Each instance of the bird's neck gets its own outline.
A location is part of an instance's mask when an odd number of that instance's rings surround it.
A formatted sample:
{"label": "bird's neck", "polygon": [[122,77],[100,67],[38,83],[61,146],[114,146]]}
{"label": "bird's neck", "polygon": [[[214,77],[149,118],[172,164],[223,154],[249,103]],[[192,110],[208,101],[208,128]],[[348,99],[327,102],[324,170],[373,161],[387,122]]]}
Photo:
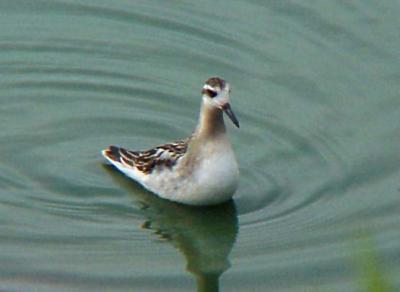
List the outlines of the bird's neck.
{"label": "bird's neck", "polygon": [[221,142],[222,140],[226,144],[226,129],[224,123],[223,116],[223,112],[219,109],[214,106],[207,104],[203,102],[200,113],[199,122],[197,127],[188,145],[187,156],[186,154],[183,164],[189,169],[198,163],[199,153],[208,153],[207,149],[216,147],[214,145],[222,145]]}
{"label": "bird's neck", "polygon": [[196,134],[200,137],[205,137],[203,138],[225,134],[226,130],[223,118],[223,114],[222,110],[210,105],[202,103],[201,110],[199,120],[199,124],[196,130]]}

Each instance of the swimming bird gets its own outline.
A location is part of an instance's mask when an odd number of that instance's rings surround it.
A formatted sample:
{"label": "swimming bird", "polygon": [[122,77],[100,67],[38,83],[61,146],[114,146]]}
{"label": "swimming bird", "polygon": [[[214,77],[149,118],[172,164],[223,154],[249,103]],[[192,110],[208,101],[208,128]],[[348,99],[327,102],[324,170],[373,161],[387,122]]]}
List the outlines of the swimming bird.
{"label": "swimming bird", "polygon": [[231,90],[229,83],[218,77],[212,77],[205,82],[201,92],[202,100],[198,124],[192,135],[185,139],[162,145],[143,151],[130,150],[121,147],[111,146],[102,151],[103,156],[120,171],[140,184],[148,190],[162,198],[184,204],[201,206],[218,204],[230,200],[238,187],[239,175],[238,164],[230,142],[227,136],[227,132],[223,117],[223,112],[227,115],[235,126],[239,128],[239,122],[230,106],[229,99]]}

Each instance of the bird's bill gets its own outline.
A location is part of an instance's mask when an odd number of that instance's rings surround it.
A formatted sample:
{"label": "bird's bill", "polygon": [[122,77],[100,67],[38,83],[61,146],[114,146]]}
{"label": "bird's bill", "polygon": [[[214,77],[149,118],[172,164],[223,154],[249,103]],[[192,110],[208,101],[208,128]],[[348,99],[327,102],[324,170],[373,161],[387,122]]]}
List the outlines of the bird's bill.
{"label": "bird's bill", "polygon": [[229,103],[226,103],[226,104],[222,106],[222,109],[227,115],[233,123],[235,126],[239,128],[239,122],[234,113]]}

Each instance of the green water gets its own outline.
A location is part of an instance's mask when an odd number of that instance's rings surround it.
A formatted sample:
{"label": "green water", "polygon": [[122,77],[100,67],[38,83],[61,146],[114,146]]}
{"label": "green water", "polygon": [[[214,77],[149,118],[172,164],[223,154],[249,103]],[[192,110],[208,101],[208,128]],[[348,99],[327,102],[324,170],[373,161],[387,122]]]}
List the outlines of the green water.
{"label": "green water", "polygon": [[[399,2],[394,0],[371,1],[163,1],[13,0],[0,3],[0,290],[25,291],[195,291],[319,291],[400,291],[400,73]],[[143,149],[190,135],[196,124],[203,81],[214,74],[225,78],[232,86],[231,104],[241,124],[240,130],[229,124],[228,131],[240,165],[240,187],[231,203],[215,208],[189,208],[158,199],[104,164],[99,151],[110,144]]]}

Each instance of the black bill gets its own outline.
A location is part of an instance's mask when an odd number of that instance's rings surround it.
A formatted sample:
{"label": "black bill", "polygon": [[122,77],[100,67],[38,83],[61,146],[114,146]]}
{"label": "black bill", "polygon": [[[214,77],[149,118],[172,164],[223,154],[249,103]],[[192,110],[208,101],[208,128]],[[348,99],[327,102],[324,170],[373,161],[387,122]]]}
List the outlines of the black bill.
{"label": "black bill", "polygon": [[223,110],[231,120],[234,124],[236,126],[239,128],[239,122],[231,108],[229,103],[226,103],[222,108]]}

